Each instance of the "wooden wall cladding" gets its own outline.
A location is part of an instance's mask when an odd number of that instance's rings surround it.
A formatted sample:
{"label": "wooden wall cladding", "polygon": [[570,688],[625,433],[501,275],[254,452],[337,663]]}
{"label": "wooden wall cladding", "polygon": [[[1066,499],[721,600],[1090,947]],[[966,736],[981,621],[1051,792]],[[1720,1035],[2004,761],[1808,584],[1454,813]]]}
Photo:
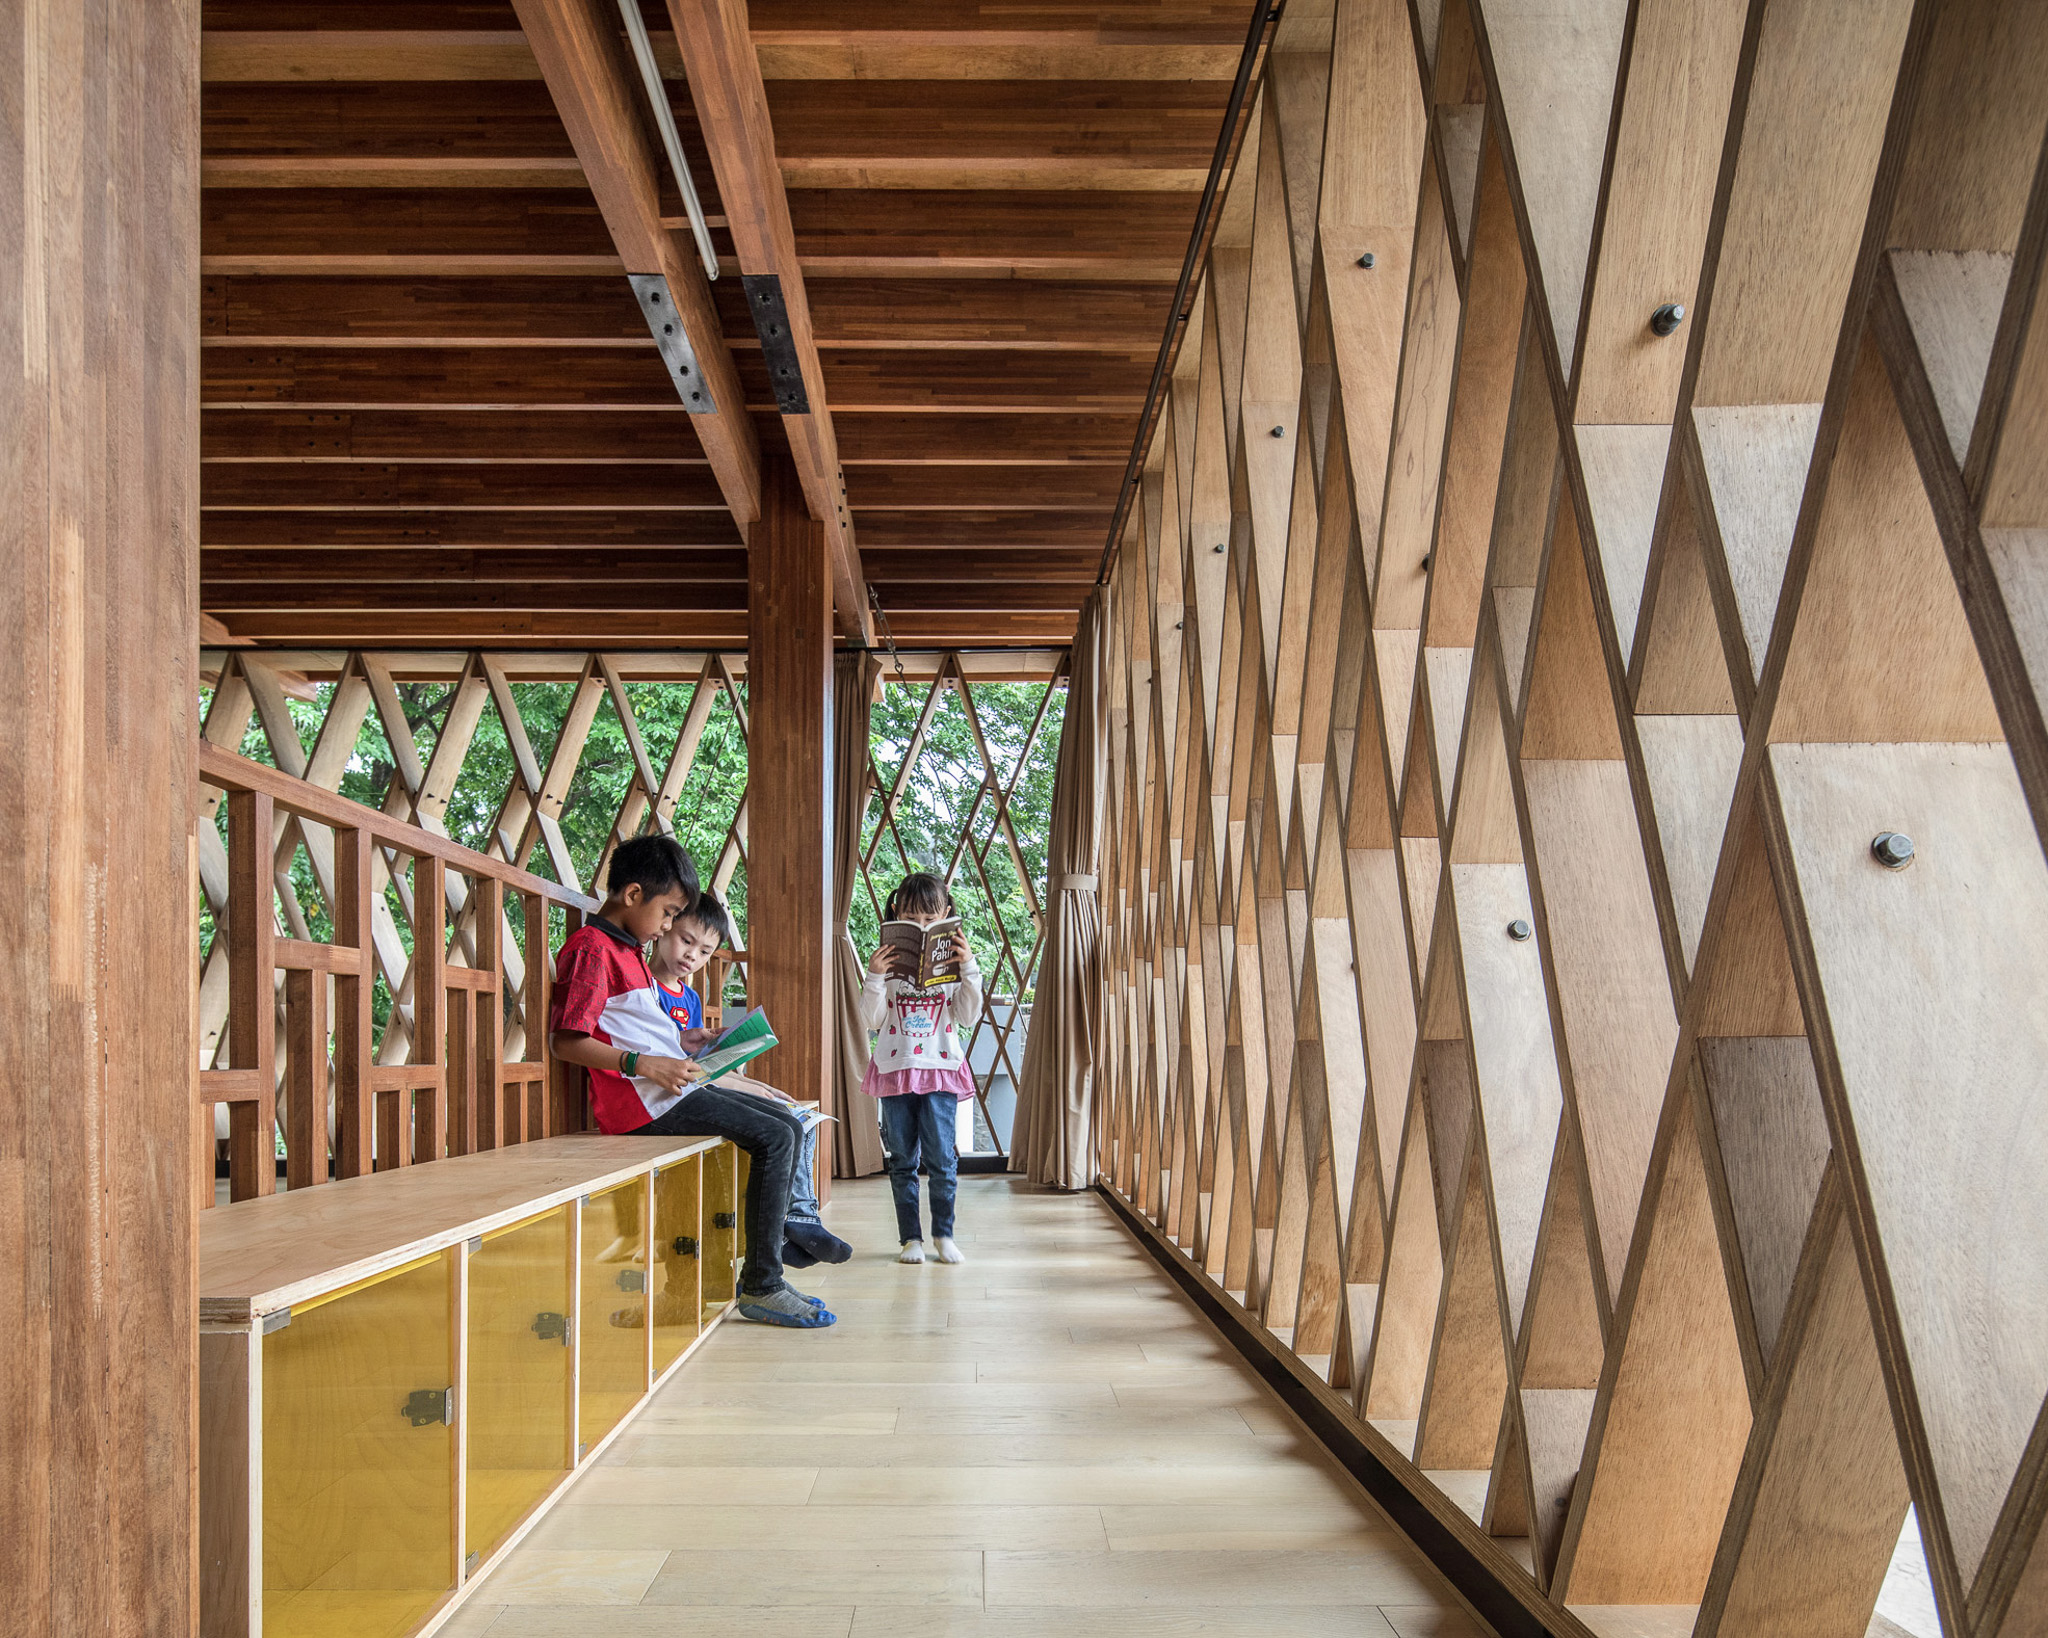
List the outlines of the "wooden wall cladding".
{"label": "wooden wall cladding", "polygon": [[189,979],[198,630],[198,369],[200,6],[192,0],[110,0],[83,5],[9,5],[0,24],[0,593],[0,946],[7,964],[0,1016],[0,1572],[0,1630],[123,1638],[190,1632],[196,1601],[195,1235],[187,1177],[194,1145],[194,1000]]}
{"label": "wooden wall cladding", "polygon": [[1101,1173],[1339,1396],[1371,1445],[1555,1633],[1841,1635],[1920,1629],[1880,1599],[1919,1553],[1944,1632],[1996,1638],[2047,1630],[2048,1130],[2038,1095],[2048,1051],[2048,567],[2048,9],[2019,0],[1604,0],[1563,11],[1515,0],[1340,0],[1283,18],[1110,578],[1113,592]]}

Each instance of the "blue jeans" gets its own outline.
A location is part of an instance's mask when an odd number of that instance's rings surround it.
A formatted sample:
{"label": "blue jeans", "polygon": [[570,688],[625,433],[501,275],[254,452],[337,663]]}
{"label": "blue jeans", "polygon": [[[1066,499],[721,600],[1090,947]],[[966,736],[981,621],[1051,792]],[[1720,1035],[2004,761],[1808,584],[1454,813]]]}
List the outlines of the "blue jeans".
{"label": "blue jeans", "polygon": [[957,1185],[957,1096],[949,1091],[881,1097],[881,1128],[898,1221],[900,1241],[921,1240],[918,1180],[920,1158],[929,1175],[933,1237],[951,1238],[954,1232]]}
{"label": "blue jeans", "polygon": [[796,1163],[792,1175],[788,1213],[790,1219],[816,1223],[820,1221],[820,1209],[815,1190],[814,1173],[818,1126],[813,1125],[801,1135]]}

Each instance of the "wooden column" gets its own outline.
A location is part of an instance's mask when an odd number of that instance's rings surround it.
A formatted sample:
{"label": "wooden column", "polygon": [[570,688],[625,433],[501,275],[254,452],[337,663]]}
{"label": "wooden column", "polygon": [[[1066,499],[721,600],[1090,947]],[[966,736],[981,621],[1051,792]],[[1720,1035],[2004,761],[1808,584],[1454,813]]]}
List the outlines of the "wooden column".
{"label": "wooden column", "polygon": [[0,1625],[23,1634],[183,1634],[195,1622],[195,1426],[196,850],[199,4],[195,0],[88,0],[5,10],[0,38],[0,482],[0,946],[8,957],[0,1004],[0,1314]]}
{"label": "wooden column", "polygon": [[830,888],[830,766],[832,675],[832,595],[822,528],[810,518],[794,472],[785,459],[763,460],[762,515],[751,529],[749,556],[749,647],[748,928],[752,1001],[765,1008],[782,1044],[762,1059],[762,1076],[800,1100],[825,1101],[829,1093],[828,1028],[831,995]]}

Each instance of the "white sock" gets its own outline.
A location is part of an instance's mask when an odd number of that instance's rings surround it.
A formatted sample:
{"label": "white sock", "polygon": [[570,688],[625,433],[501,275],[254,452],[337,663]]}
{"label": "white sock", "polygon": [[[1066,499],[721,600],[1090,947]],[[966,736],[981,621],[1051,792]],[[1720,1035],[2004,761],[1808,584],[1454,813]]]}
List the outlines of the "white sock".
{"label": "white sock", "polygon": [[904,1264],[922,1264],[925,1260],[923,1244],[921,1240],[905,1240],[902,1245],[897,1261]]}
{"label": "white sock", "polygon": [[954,1264],[964,1263],[964,1256],[951,1237],[935,1237],[934,1247],[937,1258],[943,1263]]}

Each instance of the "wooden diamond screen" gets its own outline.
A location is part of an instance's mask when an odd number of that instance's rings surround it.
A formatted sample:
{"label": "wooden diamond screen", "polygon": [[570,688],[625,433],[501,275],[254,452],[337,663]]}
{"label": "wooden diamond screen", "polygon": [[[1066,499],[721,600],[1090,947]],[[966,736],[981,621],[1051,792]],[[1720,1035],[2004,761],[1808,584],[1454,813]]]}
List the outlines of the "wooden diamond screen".
{"label": "wooden diamond screen", "polygon": [[1322,1384],[1380,1454],[1554,1632],[1841,1635],[1898,1630],[1887,1565],[1919,1556],[1949,1634],[2047,1632],[2048,1074],[2048,751],[2037,672],[2048,660],[2048,311],[2038,307],[2048,235],[2048,8],[2021,0],[1584,0],[1341,0],[1281,16],[1112,573],[1111,755],[1103,889],[1110,1014],[1099,1159],[1108,1180]]}
{"label": "wooden diamond screen", "polygon": [[862,829],[861,880],[850,922],[857,947],[870,952],[889,892],[905,873],[923,871],[942,877],[952,889],[980,965],[987,1002],[967,1042],[970,1061],[983,1056],[992,1066],[977,1077],[978,1141],[998,1156],[1006,1151],[1008,1110],[989,1106],[990,1083],[999,1075],[1016,1087],[1044,930],[1045,857],[1051,788],[1064,700],[1065,660],[1060,658],[1050,682],[974,681],[957,654],[941,654],[928,682],[885,674],[870,722],[870,798]]}

